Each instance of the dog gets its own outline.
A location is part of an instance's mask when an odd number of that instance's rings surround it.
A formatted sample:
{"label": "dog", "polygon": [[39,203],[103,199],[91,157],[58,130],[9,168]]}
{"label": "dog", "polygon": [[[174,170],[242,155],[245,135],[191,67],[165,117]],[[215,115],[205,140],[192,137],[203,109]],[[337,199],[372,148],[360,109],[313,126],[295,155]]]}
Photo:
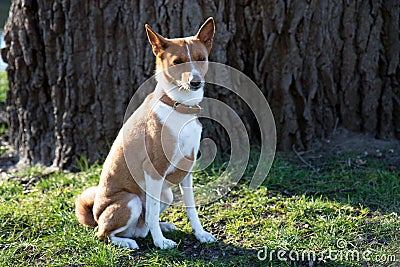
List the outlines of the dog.
{"label": "dog", "polygon": [[173,224],[159,221],[159,216],[173,201],[172,185],[179,184],[190,223],[196,237],[201,242],[215,242],[217,238],[203,229],[196,210],[192,183],[193,177],[191,172],[198,152],[202,128],[197,118],[202,109],[199,105],[204,93],[205,75],[208,69],[208,59],[212,46],[215,29],[214,19],[210,17],[201,26],[196,35],[184,38],[168,39],[155,32],[149,25],[145,25],[146,33],[156,59],[156,76],[157,84],[153,93],[149,94],[141,105],[124,124],[112,146],[103,166],[98,186],[87,189],[76,199],[76,214],[79,222],[87,226],[98,227],[96,235],[103,240],[108,240],[121,247],[135,249],[139,248],[134,238],[147,236],[150,231],[155,246],[162,249],[174,248],[178,243],[164,237],[163,232],[177,230]]}

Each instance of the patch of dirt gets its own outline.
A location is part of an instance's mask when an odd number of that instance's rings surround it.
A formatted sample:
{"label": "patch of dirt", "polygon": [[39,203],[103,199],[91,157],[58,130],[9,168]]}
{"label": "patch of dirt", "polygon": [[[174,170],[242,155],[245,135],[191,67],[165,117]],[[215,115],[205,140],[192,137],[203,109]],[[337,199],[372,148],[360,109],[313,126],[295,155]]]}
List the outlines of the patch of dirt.
{"label": "patch of dirt", "polygon": [[[192,260],[194,261],[199,260],[229,264],[231,259],[234,257],[242,257],[249,263],[257,260],[257,249],[249,249],[224,243],[221,241],[211,244],[202,244],[192,235],[185,234],[180,238],[175,238],[176,241],[180,241],[177,250],[180,252],[173,256],[178,260]],[[138,239],[136,240],[140,246],[140,250],[134,251],[131,255],[135,262],[142,262],[146,255],[154,250],[155,248],[150,238],[146,238],[145,240]],[[159,256],[171,257],[161,252]],[[256,264],[255,266],[260,266],[262,265]]]}

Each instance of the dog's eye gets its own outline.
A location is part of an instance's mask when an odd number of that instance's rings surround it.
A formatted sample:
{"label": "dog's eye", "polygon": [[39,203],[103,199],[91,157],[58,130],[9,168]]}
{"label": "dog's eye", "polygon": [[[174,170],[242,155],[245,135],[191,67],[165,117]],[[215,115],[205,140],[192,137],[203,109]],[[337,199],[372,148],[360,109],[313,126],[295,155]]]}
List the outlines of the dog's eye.
{"label": "dog's eye", "polygon": [[205,61],[207,59],[205,57],[202,57],[198,58],[198,61]]}
{"label": "dog's eye", "polygon": [[184,62],[182,60],[178,59],[177,59],[172,62],[176,65],[181,64]]}

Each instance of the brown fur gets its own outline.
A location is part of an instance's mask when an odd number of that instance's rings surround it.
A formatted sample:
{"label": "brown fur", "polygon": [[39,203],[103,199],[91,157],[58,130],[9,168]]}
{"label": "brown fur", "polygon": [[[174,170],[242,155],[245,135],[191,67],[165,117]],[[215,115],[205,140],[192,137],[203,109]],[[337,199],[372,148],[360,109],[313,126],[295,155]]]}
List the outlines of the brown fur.
{"label": "brown fur", "polygon": [[76,216],[78,217],[78,221],[83,224],[92,227],[96,227],[97,223],[94,219],[93,212],[92,207],[93,209],[95,195],[97,190],[97,187],[91,187],[87,189],[77,198],[75,203],[76,207]]}
{"label": "brown fur", "polygon": [[[126,123],[116,139],[104,164],[98,188],[91,188],[90,195],[86,191],[77,199],[76,212],[79,221],[85,225],[93,227],[99,224],[98,237],[103,238],[113,231],[125,225],[129,218],[130,212],[126,205],[132,197],[132,195],[137,195],[141,199],[143,207],[145,207],[145,193],[139,185],[144,183],[144,179],[143,170],[156,179],[161,179],[165,174],[170,164],[168,158],[171,159],[177,141],[167,127],[163,127],[163,125],[157,117],[151,110],[157,97],[149,95],[142,106],[137,110],[138,116],[132,116]],[[183,180],[187,172],[179,169],[169,175],[167,179],[174,184]],[[184,170],[188,170],[188,162],[182,163],[177,164]],[[193,163],[194,158],[193,154],[185,160]],[[93,207],[93,220],[90,220],[90,214]],[[162,138],[164,147],[160,144]]]}
{"label": "brown fur", "polygon": [[[167,170],[170,165],[170,161],[168,159],[172,158],[177,141],[176,139],[168,128],[163,126],[157,117],[153,112],[149,117],[146,132],[146,149],[149,156],[150,162],[155,168],[156,174],[154,171],[148,172],[149,175],[157,179],[162,179]],[[159,144],[163,144],[162,146]]]}
{"label": "brown fur", "polygon": [[[146,30],[150,43],[152,44],[153,52],[156,57],[156,66],[164,71],[164,76],[167,81],[171,81],[178,78],[168,71],[170,67],[175,65],[173,62],[177,59],[181,60],[184,63],[189,62],[189,60],[185,46],[188,45],[190,49],[192,60],[195,61],[196,69],[200,70],[201,75],[204,77],[208,69],[207,65],[204,62],[196,61],[202,58],[208,59],[208,56],[212,47],[212,38],[209,39],[213,34],[215,30],[213,21],[208,20],[199,30],[195,36],[183,38],[169,39],[162,36],[155,32],[146,24]],[[190,73],[190,67],[186,63],[185,66],[181,66],[177,65],[177,73],[181,74],[183,72]]]}
{"label": "brown fur", "polygon": [[189,169],[190,169],[194,162],[194,151],[191,152],[193,153],[189,156],[185,156],[178,162],[176,167],[175,167],[173,172],[169,173],[166,177],[167,181],[173,184],[179,184],[187,174]]}
{"label": "brown fur", "polygon": [[[90,188],[82,193],[76,200],[76,212],[79,222],[92,227],[98,226],[97,237],[104,239],[114,231],[126,225],[131,216],[131,211],[127,205],[134,198],[138,197],[142,204],[141,214],[136,214],[139,218],[137,228],[144,225],[145,204],[146,195],[142,186],[145,186],[144,171],[154,179],[163,179],[170,164],[175,147],[178,143],[177,137],[172,134],[171,130],[164,126],[152,109],[161,96],[154,93],[147,96],[143,103],[127,121],[119,133],[104,163],[98,186]],[[196,36],[178,39],[167,39],[159,35],[146,26],[148,36],[153,47],[153,51],[156,56],[159,67],[168,68],[178,56],[184,62],[189,60],[182,47],[187,43],[191,48],[192,57],[195,61],[200,57],[207,57],[212,45],[212,39],[208,40],[199,31]],[[166,179],[170,182],[176,184],[183,180],[194,161],[194,150],[191,155],[181,159],[176,169],[167,175]],[[172,199],[168,193],[163,192],[160,199],[162,203],[171,203]],[[208,31],[215,31],[213,22],[203,26]],[[206,68],[199,68],[205,74]],[[124,231],[119,235],[124,236]]]}
{"label": "brown fur", "polygon": [[113,195],[111,198],[114,201],[109,201],[110,205],[106,206],[104,210],[98,220],[99,229],[96,235],[101,239],[103,239],[107,236],[113,231],[122,227],[125,226],[131,215],[131,211],[127,206],[128,202],[134,197],[134,194],[124,193],[126,192],[121,192]]}

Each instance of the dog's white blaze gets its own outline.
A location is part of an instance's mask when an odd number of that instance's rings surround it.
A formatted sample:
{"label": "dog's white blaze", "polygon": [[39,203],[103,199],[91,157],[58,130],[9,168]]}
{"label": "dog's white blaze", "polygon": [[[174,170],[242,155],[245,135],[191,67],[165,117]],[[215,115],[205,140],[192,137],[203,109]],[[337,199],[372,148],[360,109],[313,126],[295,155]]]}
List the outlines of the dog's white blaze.
{"label": "dog's white blaze", "polygon": [[194,68],[193,61],[191,56],[190,49],[188,43],[185,42],[185,45],[187,49],[187,53],[189,60],[190,65],[191,63],[192,68]]}
{"label": "dog's white blaze", "polygon": [[196,69],[193,61],[191,56],[190,49],[188,43],[185,43],[186,49],[187,47],[187,52],[189,60],[189,61],[191,68],[191,79],[195,74],[200,76],[200,72]]}

